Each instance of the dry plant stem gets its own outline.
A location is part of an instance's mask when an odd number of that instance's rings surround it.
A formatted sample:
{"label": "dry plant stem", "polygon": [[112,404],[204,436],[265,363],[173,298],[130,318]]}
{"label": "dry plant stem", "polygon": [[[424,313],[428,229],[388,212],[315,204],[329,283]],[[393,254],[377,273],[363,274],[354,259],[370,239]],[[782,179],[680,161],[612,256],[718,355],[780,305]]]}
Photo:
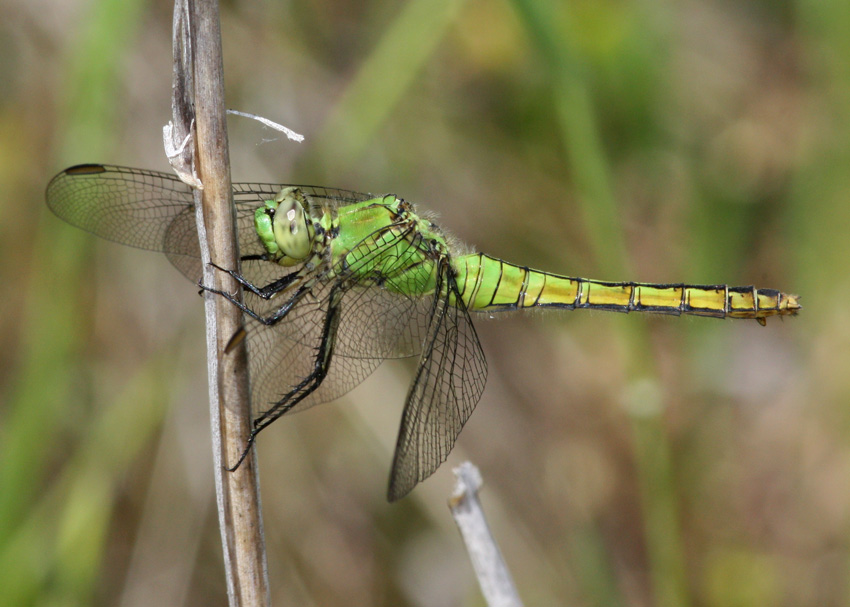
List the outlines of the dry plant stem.
{"label": "dry plant stem", "polygon": [[[225,354],[224,350],[231,337],[242,329],[242,312],[221,298],[207,295],[206,301],[211,403],[213,423],[215,472],[228,593],[231,607],[269,605],[269,591],[260,505],[256,459],[253,451],[236,472],[228,473],[223,466],[236,460],[247,441],[251,429],[247,361],[244,343]],[[209,258],[203,256],[222,267],[239,269],[239,255],[236,237],[226,130],[221,45],[218,6],[216,0],[188,0],[188,11],[194,90],[197,157],[197,173],[205,189],[195,195],[202,196],[203,233],[209,250]],[[213,271],[205,264],[204,283],[223,291],[238,293],[241,288],[228,274]]]}
{"label": "dry plant stem", "polygon": [[453,470],[458,480],[449,503],[452,514],[461,533],[486,602],[489,607],[522,607],[522,602],[517,592],[511,575],[487,523],[478,495],[482,482],[479,470],[471,462],[464,462]]}

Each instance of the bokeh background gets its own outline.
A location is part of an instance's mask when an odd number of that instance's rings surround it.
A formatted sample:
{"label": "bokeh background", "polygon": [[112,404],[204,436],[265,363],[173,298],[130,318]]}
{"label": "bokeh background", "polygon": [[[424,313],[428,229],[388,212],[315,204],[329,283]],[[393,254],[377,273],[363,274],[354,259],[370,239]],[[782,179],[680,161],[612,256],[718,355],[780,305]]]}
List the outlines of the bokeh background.
{"label": "bokeh background", "polygon": [[[387,474],[411,364],[389,363],[344,399],[277,422],[258,441],[273,602],[279,605],[484,605],[446,504],[453,482],[451,467],[468,457],[481,468],[490,523],[527,605],[636,606],[825,606],[850,604],[850,273],[850,4],[843,0],[640,0],[464,0],[233,2],[222,4],[227,105],[284,123],[308,137],[300,146],[242,118],[229,119],[234,180],[311,183],[399,195],[439,214],[441,224],[479,250],[540,269],[607,280],[748,284],[800,293],[805,309],[798,318],[767,323],[580,312],[536,314],[477,324],[490,366],[488,387],[447,465],[396,506],[384,502]],[[0,605],[222,605],[226,603],[212,481],[201,299],[163,257],[100,241],[53,218],[43,200],[48,178],[71,163],[105,162],[165,170],[160,128],[170,117],[171,5],[163,0],[1,0],[0,11],[0,506]]]}

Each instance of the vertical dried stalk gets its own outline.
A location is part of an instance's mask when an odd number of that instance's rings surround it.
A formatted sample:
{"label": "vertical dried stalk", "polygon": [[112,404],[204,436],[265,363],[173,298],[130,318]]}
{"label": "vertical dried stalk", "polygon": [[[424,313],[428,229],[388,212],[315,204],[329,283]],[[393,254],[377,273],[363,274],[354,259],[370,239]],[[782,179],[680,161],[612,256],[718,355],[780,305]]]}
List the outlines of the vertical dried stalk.
{"label": "vertical dried stalk", "polygon": [[[236,472],[227,473],[223,462],[235,462],[246,443],[251,430],[247,357],[244,342],[224,353],[228,342],[242,327],[242,312],[222,298],[206,295],[208,357],[215,470],[219,515],[230,605],[234,607],[269,605],[269,593],[255,454],[251,453]],[[192,145],[186,146],[190,172],[198,176],[203,186],[203,191],[196,190],[196,200],[201,197],[199,230],[204,268],[204,283],[227,292],[240,292],[240,286],[227,274],[210,270],[209,261],[226,268],[239,268],[239,255],[236,237],[226,130],[221,45],[217,0],[189,0],[184,5],[178,0],[175,7],[175,133],[191,133],[192,109],[187,100],[194,91],[194,111],[197,164],[192,163]]]}

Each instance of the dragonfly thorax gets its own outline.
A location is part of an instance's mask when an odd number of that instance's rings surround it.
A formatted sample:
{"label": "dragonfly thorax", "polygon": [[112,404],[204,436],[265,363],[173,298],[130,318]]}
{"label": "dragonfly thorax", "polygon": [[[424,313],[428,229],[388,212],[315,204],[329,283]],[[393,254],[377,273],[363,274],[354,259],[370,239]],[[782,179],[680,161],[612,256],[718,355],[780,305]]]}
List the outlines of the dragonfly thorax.
{"label": "dragonfly thorax", "polygon": [[271,200],[266,200],[263,206],[255,211],[255,225],[259,238],[273,261],[285,266],[291,266],[304,262],[312,255],[315,232],[307,210],[307,202],[301,190],[296,187],[285,187]]}

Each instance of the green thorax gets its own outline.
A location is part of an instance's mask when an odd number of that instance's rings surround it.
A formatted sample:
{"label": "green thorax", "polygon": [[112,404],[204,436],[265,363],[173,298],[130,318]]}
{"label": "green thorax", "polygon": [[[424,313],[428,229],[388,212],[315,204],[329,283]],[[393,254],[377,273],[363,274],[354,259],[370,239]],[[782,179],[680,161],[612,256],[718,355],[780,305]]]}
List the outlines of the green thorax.
{"label": "green thorax", "polygon": [[299,188],[285,188],[272,200],[268,200],[255,213],[255,227],[271,261],[287,266],[302,264],[309,270],[323,266],[325,278],[343,278],[359,285],[379,285],[386,289],[408,295],[426,295],[434,290],[438,261],[449,253],[445,237],[438,226],[416,214],[411,204],[395,196],[389,195],[341,206],[315,203],[306,199]]}

